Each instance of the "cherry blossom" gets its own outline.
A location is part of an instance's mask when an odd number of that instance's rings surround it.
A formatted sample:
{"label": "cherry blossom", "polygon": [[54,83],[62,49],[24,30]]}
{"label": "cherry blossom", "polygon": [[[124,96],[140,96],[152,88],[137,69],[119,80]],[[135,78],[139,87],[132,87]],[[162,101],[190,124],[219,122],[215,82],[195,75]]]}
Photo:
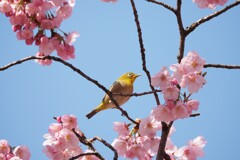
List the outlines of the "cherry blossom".
{"label": "cherry blossom", "polygon": [[221,6],[225,5],[228,0],[193,0],[194,4],[195,2],[199,8],[206,8],[215,9],[216,7],[216,5],[221,5]]}
{"label": "cherry blossom", "polygon": [[194,139],[195,140],[190,140],[187,146],[184,146],[178,149],[174,154],[177,158],[178,156],[178,160],[186,159],[189,160],[196,160],[198,156],[199,157],[205,156],[204,155],[203,148],[206,144],[206,140],[201,136],[199,136]]}
{"label": "cherry blossom", "polygon": [[[55,50],[62,59],[66,60],[71,58],[75,58],[75,49],[73,43],[79,35],[77,32],[72,32],[68,34],[60,30],[59,28],[64,20],[70,17],[72,13],[72,10],[75,4],[75,0],[62,0],[58,1],[54,0],[52,1],[44,0],[20,1],[16,1],[2,0],[0,3],[0,12],[5,13],[6,17],[8,17],[11,24],[13,30],[16,34],[18,40],[25,40],[26,44],[30,45],[34,44],[39,47],[39,51],[36,56],[44,56],[52,54]],[[52,61],[45,59],[47,60],[37,60],[38,63],[42,65],[50,65]],[[36,33],[35,28],[37,31]]]}
{"label": "cherry blossom", "polygon": [[170,74],[166,66],[165,66],[161,68],[160,72],[159,72],[151,78],[151,84],[155,87],[160,87],[160,89],[164,89],[169,85],[170,79],[170,77],[171,79]]}

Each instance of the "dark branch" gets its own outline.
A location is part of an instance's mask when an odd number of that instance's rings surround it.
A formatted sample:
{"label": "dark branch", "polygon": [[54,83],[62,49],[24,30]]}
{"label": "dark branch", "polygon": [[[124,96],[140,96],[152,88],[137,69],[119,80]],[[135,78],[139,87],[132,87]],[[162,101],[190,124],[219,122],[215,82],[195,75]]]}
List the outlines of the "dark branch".
{"label": "dark branch", "polygon": [[159,1],[153,0],[145,0],[147,1],[161,6],[173,12],[175,12],[175,9],[171,6],[165,3]]}
{"label": "dark branch", "polygon": [[162,130],[161,139],[159,145],[157,154],[156,159],[157,160],[161,160],[166,159],[164,160],[169,160],[171,159],[169,155],[165,152],[165,149],[166,145],[169,132],[173,123],[173,121],[168,124],[164,122],[162,122]]}
{"label": "dark branch", "polygon": [[79,158],[80,157],[90,155],[94,155],[100,159],[103,160],[105,159],[100,155],[102,154],[98,153],[92,143],[88,141],[88,140],[83,133],[81,134],[77,133],[74,128],[73,130],[72,128],[73,133],[76,135],[80,142],[87,146],[88,146],[89,149],[93,151],[94,152],[87,153],[83,153],[73,157],[68,160],[74,160]]}
{"label": "dark branch", "polygon": [[212,19],[213,18],[214,18],[225,12],[230,9],[240,4],[240,1],[235,1],[235,2],[227,6],[221,10],[217,11],[214,13],[204,17],[200,19],[194,23],[189,26],[186,31],[187,34],[191,33],[193,31],[199,26],[204,23]]}
{"label": "dark branch", "polygon": [[215,68],[230,69],[240,69],[240,65],[231,65],[217,64],[206,64],[205,63],[204,68]]}
{"label": "dark branch", "polygon": [[84,156],[89,156],[93,155],[97,157],[102,160],[104,160],[104,158],[100,157],[99,158],[99,153],[97,152],[90,152],[86,153],[82,153],[69,159],[70,160],[74,160]]}
{"label": "dark branch", "polygon": [[[150,73],[147,68],[146,65],[146,60],[144,44],[143,43],[142,32],[138,16],[137,10],[135,5],[134,0],[130,0],[132,6],[135,22],[137,29],[139,41],[141,55],[142,63],[142,68],[145,73],[146,73],[149,83],[151,90],[153,91],[155,90],[153,86],[151,84],[151,77]],[[160,102],[159,98],[156,92],[154,92],[154,96],[157,104],[158,104],[159,106]]]}
{"label": "dark branch", "polygon": [[126,94],[118,93],[113,93],[113,95],[117,95],[129,97],[127,96],[135,96],[136,97],[146,95],[155,93],[159,92],[163,92],[160,90],[153,90],[155,91],[151,91],[139,93]]}
{"label": "dark branch", "polygon": [[175,13],[177,20],[177,22],[179,30],[180,37],[179,52],[177,57],[178,61],[178,63],[180,63],[182,58],[183,58],[184,55],[185,41],[187,34],[186,36],[186,32],[183,25],[181,14],[182,1],[181,0],[177,0],[177,8]]}
{"label": "dark branch", "polygon": [[9,68],[22,63],[30,60],[39,59],[43,60],[46,59],[50,59],[54,61],[59,62],[70,68],[77,73],[89,81],[93,83],[105,92],[109,97],[116,107],[116,109],[120,110],[125,117],[133,123],[137,124],[137,122],[132,119],[125,110],[122,109],[113,97],[111,92],[105,87],[102,85],[97,81],[87,75],[79,69],[74,66],[71,64],[65,61],[60,58],[52,56],[38,57],[34,56],[30,56],[17,61],[11,63],[0,68],[0,71],[3,71]]}
{"label": "dark branch", "polygon": [[190,117],[195,117],[200,116],[200,113],[194,113],[196,114],[191,114]]}
{"label": "dark branch", "polygon": [[118,154],[116,149],[110,144],[101,138],[96,136],[96,137],[93,138],[88,141],[92,142],[97,140],[102,143],[107,147],[114,152],[114,158],[112,159],[117,160],[118,158]]}

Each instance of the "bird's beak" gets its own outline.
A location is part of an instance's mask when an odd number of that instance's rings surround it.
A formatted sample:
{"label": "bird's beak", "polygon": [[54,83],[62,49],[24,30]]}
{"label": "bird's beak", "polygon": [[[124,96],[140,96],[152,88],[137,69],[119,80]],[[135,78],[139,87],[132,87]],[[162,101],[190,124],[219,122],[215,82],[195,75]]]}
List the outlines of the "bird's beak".
{"label": "bird's beak", "polygon": [[134,78],[136,78],[142,75],[138,74],[135,74]]}

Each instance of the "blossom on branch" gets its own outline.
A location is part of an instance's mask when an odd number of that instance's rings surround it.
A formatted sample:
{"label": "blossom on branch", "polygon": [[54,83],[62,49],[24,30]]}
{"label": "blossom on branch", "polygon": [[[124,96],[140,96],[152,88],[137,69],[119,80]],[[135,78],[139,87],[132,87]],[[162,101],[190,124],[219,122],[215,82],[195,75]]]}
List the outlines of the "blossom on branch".
{"label": "blossom on branch", "polygon": [[20,146],[12,147],[10,146],[7,140],[0,140],[0,159],[3,160],[30,160],[31,154],[28,147],[24,146]]}
{"label": "blossom on branch", "polygon": [[[0,3],[0,12],[4,13],[9,20],[12,25],[13,30],[16,34],[18,40],[25,40],[27,45],[32,45],[35,41],[35,45],[39,47],[39,52],[44,55],[50,55],[52,52],[57,51],[58,56],[65,60],[72,58],[75,58],[75,49],[73,43],[79,35],[77,32],[72,32],[68,34],[60,30],[59,28],[64,20],[70,17],[72,13],[72,10],[75,4],[75,0],[35,0],[29,1],[25,0],[17,1],[2,0]],[[37,61],[43,65],[49,65],[52,63],[43,61]],[[39,56],[39,53],[36,54]]]}
{"label": "blossom on branch", "polygon": [[195,2],[199,8],[206,8],[215,9],[216,7],[216,5],[221,5],[221,6],[225,5],[228,0],[193,0],[194,4]]}

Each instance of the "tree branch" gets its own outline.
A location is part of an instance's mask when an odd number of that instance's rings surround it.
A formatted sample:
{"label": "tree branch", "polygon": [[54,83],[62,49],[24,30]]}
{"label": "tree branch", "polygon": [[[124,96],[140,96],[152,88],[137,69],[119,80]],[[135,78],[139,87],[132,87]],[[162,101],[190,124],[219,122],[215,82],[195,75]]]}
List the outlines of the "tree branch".
{"label": "tree branch", "polygon": [[102,143],[107,147],[114,152],[114,158],[112,159],[117,160],[118,158],[118,154],[116,149],[110,144],[101,138],[97,136],[93,138],[88,141],[92,142],[97,140]]}
{"label": "tree branch", "polygon": [[65,61],[60,58],[53,56],[38,57],[36,56],[30,56],[25,58],[24,58],[8,64],[0,68],[0,71],[3,71],[9,68],[27,61],[37,59],[43,60],[47,59],[51,59],[52,60],[63,64],[71,69],[89,81],[93,83],[105,92],[109,97],[116,107],[116,109],[120,110],[125,117],[133,123],[135,124],[139,124],[131,118],[126,111],[122,109],[113,97],[111,92],[105,87],[97,81],[94,79],[85,74],[85,73],[71,64]]}
{"label": "tree branch", "polygon": [[190,34],[193,31],[199,26],[204,23],[212,19],[213,18],[214,18],[225,12],[230,9],[240,4],[240,1],[235,1],[235,2],[227,6],[221,10],[217,11],[214,13],[204,17],[200,19],[194,23],[192,24],[188,27],[187,26],[186,33],[186,34]]}
{"label": "tree branch", "polygon": [[175,12],[175,9],[171,6],[165,3],[159,1],[153,0],[147,0],[145,1],[150,2],[161,6],[173,12]]}
{"label": "tree branch", "polygon": [[104,158],[100,157],[99,158],[99,153],[97,152],[90,152],[86,153],[82,153],[69,159],[70,160],[74,160],[84,156],[88,156],[93,155],[97,157],[101,160],[106,160]]}
{"label": "tree branch", "polygon": [[118,95],[127,97],[130,96],[135,96],[136,97],[146,95],[155,93],[159,92],[163,92],[160,90],[153,90],[155,91],[151,91],[139,93],[126,94],[118,93],[113,93],[113,95]]}
{"label": "tree branch", "polygon": [[[142,68],[145,73],[146,73],[149,83],[149,85],[152,91],[154,91],[155,90],[153,86],[151,84],[151,77],[150,73],[147,68],[146,65],[146,60],[144,44],[143,43],[142,32],[138,16],[137,10],[135,5],[134,0],[130,0],[134,16],[135,23],[137,28],[138,35],[140,48],[142,63]],[[158,96],[156,92],[154,92],[154,96],[157,104],[159,105],[160,103],[160,101]]]}
{"label": "tree branch", "polygon": [[181,14],[182,0],[177,0],[177,7],[176,12],[174,12],[176,16],[179,30],[180,37],[179,52],[177,57],[178,61],[178,63],[180,63],[182,58],[183,58],[184,55],[185,41],[187,35],[183,25]]}
{"label": "tree branch", "polygon": [[206,64],[205,63],[204,68],[215,68],[230,69],[240,69],[240,65],[232,65],[218,64]]}

